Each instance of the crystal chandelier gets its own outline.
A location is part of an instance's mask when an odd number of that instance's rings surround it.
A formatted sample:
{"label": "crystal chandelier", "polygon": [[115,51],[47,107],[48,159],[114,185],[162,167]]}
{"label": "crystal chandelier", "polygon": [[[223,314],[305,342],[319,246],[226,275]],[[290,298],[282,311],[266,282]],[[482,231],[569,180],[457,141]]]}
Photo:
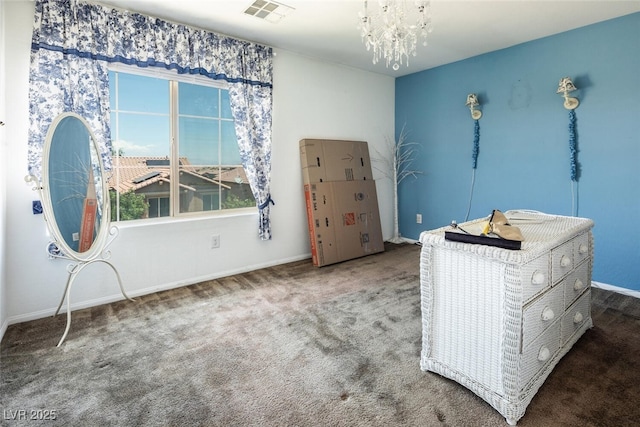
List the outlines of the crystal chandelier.
{"label": "crystal chandelier", "polygon": [[410,8],[404,0],[379,0],[379,11],[372,13],[368,10],[368,1],[364,0],[364,11],[359,13],[360,22],[358,27],[361,31],[361,36],[368,51],[373,49],[373,63],[375,64],[383,57],[387,67],[393,62],[393,69],[398,70],[405,60],[408,67],[409,56],[416,56],[416,48],[418,36],[423,39],[423,45],[427,46],[427,35],[432,31],[431,18],[431,9],[430,0],[414,0],[414,8]]}

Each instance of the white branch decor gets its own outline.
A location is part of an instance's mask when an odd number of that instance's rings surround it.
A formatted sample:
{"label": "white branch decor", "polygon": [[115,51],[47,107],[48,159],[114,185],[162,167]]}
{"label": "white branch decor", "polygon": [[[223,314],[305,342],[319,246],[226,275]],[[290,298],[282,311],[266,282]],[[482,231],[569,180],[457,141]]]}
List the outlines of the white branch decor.
{"label": "white branch decor", "polygon": [[394,243],[400,243],[404,242],[399,233],[398,210],[398,187],[400,183],[408,177],[417,178],[417,175],[423,172],[409,168],[414,159],[418,142],[408,142],[408,134],[404,125],[397,142],[386,136],[386,152],[382,154],[374,148],[379,158],[373,158],[374,162],[382,163],[382,167],[374,167],[393,182],[394,210],[394,226],[393,235],[389,242]]}

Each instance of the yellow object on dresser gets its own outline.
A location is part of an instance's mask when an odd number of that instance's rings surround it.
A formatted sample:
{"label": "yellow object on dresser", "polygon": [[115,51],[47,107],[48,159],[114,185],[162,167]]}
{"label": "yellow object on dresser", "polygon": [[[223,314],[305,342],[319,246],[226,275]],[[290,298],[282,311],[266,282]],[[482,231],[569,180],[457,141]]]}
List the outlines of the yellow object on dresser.
{"label": "yellow object on dresser", "polygon": [[[593,326],[590,309],[591,301],[590,291],[593,256],[592,219],[560,216],[528,211],[507,211],[506,215],[510,223],[519,227],[524,238],[521,250],[512,250],[489,246],[444,240],[445,231],[451,231],[451,226],[423,232],[419,238],[422,245],[420,259],[422,330],[421,368],[450,378],[471,390],[490,404],[513,426],[523,416],[527,407],[554,367],[586,330]],[[483,218],[460,225],[464,230],[479,227],[487,219]]]}

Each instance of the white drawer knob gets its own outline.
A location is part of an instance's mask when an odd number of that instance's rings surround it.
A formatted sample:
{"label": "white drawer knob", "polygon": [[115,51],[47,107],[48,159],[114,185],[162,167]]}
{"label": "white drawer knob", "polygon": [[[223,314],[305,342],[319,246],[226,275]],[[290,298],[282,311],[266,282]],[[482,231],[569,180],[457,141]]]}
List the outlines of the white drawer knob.
{"label": "white drawer knob", "polygon": [[537,271],[533,273],[532,280],[532,284],[537,285],[541,285],[545,283],[545,274],[541,272]]}
{"label": "white drawer knob", "polygon": [[588,245],[584,243],[583,243],[579,245],[579,249],[578,249],[580,254],[584,254],[588,252]]}
{"label": "white drawer knob", "polygon": [[541,316],[543,321],[547,321],[552,319],[556,316],[555,315],[553,311],[550,307],[545,307],[542,312],[542,316]]}
{"label": "white drawer knob", "polygon": [[580,279],[576,279],[573,287],[575,291],[578,291],[584,288],[584,284],[583,283]]}
{"label": "white drawer knob", "polygon": [[573,318],[573,320],[574,324],[578,324],[582,322],[583,320],[583,316],[580,312],[576,312]]}
{"label": "white drawer knob", "polygon": [[563,267],[569,267],[571,264],[571,259],[565,255],[562,255],[560,262],[560,265]]}
{"label": "white drawer knob", "polygon": [[549,359],[551,354],[550,353],[549,349],[545,346],[543,346],[542,348],[541,346],[538,356],[538,360],[543,362],[548,360]]}

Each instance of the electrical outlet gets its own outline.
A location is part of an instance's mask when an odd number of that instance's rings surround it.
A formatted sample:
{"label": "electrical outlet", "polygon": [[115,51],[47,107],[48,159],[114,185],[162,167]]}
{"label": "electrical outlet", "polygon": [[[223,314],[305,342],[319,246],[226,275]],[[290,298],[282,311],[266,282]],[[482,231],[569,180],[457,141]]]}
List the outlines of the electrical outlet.
{"label": "electrical outlet", "polygon": [[211,238],[211,247],[212,249],[219,248],[220,246],[220,235],[213,235]]}
{"label": "electrical outlet", "polygon": [[416,223],[418,224],[422,224],[422,215],[420,214],[416,214]]}

